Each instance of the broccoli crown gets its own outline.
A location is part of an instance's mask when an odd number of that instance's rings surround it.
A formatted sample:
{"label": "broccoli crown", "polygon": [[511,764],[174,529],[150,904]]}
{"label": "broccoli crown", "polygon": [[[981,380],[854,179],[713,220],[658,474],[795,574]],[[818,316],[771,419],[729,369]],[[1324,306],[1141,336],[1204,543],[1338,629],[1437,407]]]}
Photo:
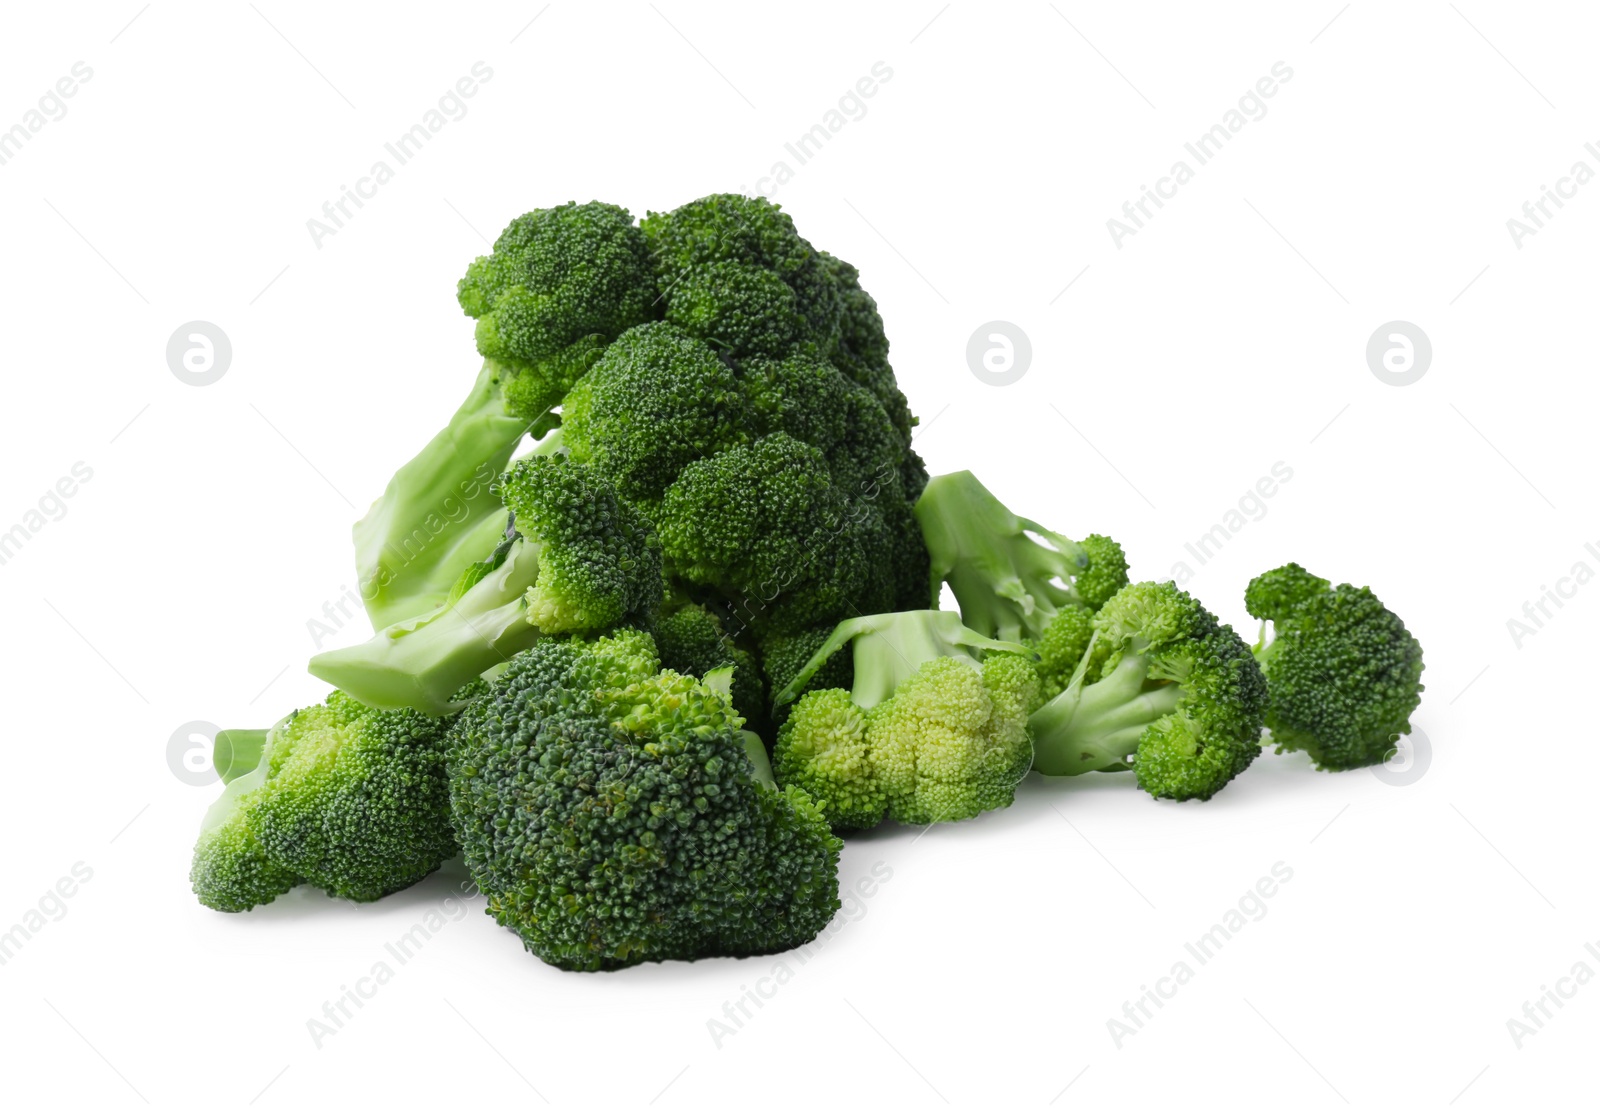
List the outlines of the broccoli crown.
{"label": "broccoli crown", "polygon": [[1006,640],[1039,639],[1060,609],[1076,603],[1096,610],[1127,583],[1127,563],[1120,545],[1108,537],[1093,534],[1079,543],[1012,513],[967,470],[932,478],[914,508],[930,555],[934,583],[947,582],[959,603],[964,621],[977,632]]}
{"label": "broccoli crown", "polygon": [[848,380],[832,363],[805,350],[732,362],[670,321],[642,325],[619,338],[569,396],[563,410],[563,439],[573,457],[591,465],[652,520],[660,537],[669,581],[709,589],[727,603],[744,625],[789,631],[832,623],[851,613],[930,604],[926,555],[903,485],[905,450],[889,417],[870,391]]}
{"label": "broccoli crown", "polygon": [[591,642],[545,639],[515,658],[487,695],[469,704],[453,729],[449,760],[451,809],[467,865],[488,900],[488,911],[542,959],[566,970],[611,970],[647,961],[770,953],[808,942],[838,910],[837,863],[841,846],[812,800],[797,789],[775,790],[758,783],[728,697],[705,683],[660,667],[654,643],[645,632],[626,631]]}
{"label": "broccoli crown", "polygon": [[[818,800],[835,830],[871,828],[887,818],[904,824],[962,820],[1008,805],[1032,758],[1027,715],[1037,698],[1038,680],[1030,660],[1012,646],[976,637],[950,613],[916,610],[846,621],[778,695],[786,703],[802,686],[813,686],[794,705],[780,728],[772,762],[778,783],[799,787]],[[853,688],[817,687],[821,670],[846,642],[853,646]]]}
{"label": "broccoli crown", "polygon": [[598,201],[533,211],[515,219],[496,240],[492,253],[475,259],[458,285],[458,299],[465,313],[477,320],[476,337],[479,352],[504,372],[507,410],[533,420],[553,407],[599,355],[606,343],[624,330],[653,318],[656,292],[646,239],[625,209]]}
{"label": "broccoli crown", "polygon": [[1367,588],[1332,584],[1291,563],[1254,578],[1247,587],[1245,601],[1249,614],[1273,625],[1273,642],[1255,650],[1272,697],[1265,721],[1280,749],[1307,751],[1319,769],[1342,770],[1378,764],[1393,755],[1398,737],[1411,732],[1410,717],[1421,701],[1422,647],[1400,619]]}
{"label": "broccoli crown", "polygon": [[[1035,652],[1041,701],[1047,701],[1059,695],[1068,687],[1081,662],[1085,663],[1085,680],[1092,682],[1099,676],[1099,664],[1108,652],[1109,641],[1095,637],[1094,611],[1083,604],[1066,604],[1059,609],[1038,640],[1024,641]],[[1090,653],[1091,644],[1097,649]]]}
{"label": "broccoli crown", "polygon": [[[1094,632],[1080,671],[1073,675],[1066,689],[1032,713],[1036,769],[1047,775],[1070,775],[1096,770],[1133,769],[1139,786],[1153,796],[1177,800],[1208,799],[1246,768],[1259,753],[1261,727],[1267,703],[1267,685],[1247,645],[1193,598],[1170,582],[1129,584],[1106,602],[1093,618]],[[1091,658],[1100,676],[1089,679]]]}
{"label": "broccoli crown", "polygon": [[521,458],[494,487],[510,511],[515,532],[480,563],[464,570],[444,607],[385,628],[363,644],[318,654],[310,661],[311,672],[366,703],[381,708],[412,708],[437,716],[460,709],[454,691],[545,635],[603,631],[620,624],[642,622],[660,605],[664,592],[659,551],[648,521],[591,467],[558,453]]}
{"label": "broccoli crown", "polygon": [[409,710],[379,711],[335,690],[324,703],[294,712],[270,730],[256,767],[231,781],[208,813],[194,853],[190,880],[201,903],[218,911],[239,912],[267,903],[295,886],[308,883],[340,898],[368,902],[417,882],[457,851],[450,824],[445,758],[448,723]]}
{"label": "broccoli crown", "polygon": [[658,616],[652,632],[664,668],[697,678],[705,678],[708,673],[726,667],[733,667],[730,695],[735,711],[759,731],[766,720],[765,692],[760,668],[750,650],[736,642],[716,613],[700,604],[685,604]]}

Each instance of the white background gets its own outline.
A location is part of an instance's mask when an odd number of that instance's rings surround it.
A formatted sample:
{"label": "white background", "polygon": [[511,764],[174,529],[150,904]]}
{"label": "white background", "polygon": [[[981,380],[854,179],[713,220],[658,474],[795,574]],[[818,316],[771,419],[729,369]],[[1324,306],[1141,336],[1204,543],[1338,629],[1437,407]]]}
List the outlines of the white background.
{"label": "white background", "polygon": [[[0,281],[6,374],[0,531],[17,523],[80,461],[93,475],[0,571],[10,751],[0,782],[0,930],[20,922],[78,861],[93,875],[0,971],[0,1054],[13,1100],[106,1105],[283,1105],[516,1099],[519,1104],[984,1104],[1497,1105],[1588,1098],[1600,985],[1588,984],[1519,1048],[1506,1024],[1600,940],[1594,877],[1593,633],[1600,586],[1586,585],[1519,645],[1506,623],[1591,553],[1592,327],[1600,182],[1586,186],[1519,248],[1505,224],[1600,140],[1595,16],[1574,6],[1461,4],[1053,5],[470,4],[442,8],[127,2],[10,8],[0,29],[0,127],[10,127],[80,60],[94,76],[0,171]],[[664,964],[590,976],[547,969],[471,904],[319,1047],[306,1025],[450,894],[459,870],[360,909],[304,891],[237,918],[196,906],[185,880],[197,821],[218,787],[189,785],[169,767],[169,737],[188,720],[258,727],[326,692],[304,672],[312,619],[353,585],[349,525],[464,395],[478,365],[453,284],[508,219],[530,208],[599,197],[644,213],[715,191],[753,189],[779,159],[796,171],[775,195],[813,242],[856,263],[881,306],[931,469],[972,468],[1015,509],[1071,534],[1103,529],[1123,539],[1141,578],[1194,570],[1189,587],[1250,636],[1243,583],[1286,559],[1376,589],[1425,642],[1427,771],[1404,787],[1376,773],[1314,774],[1302,757],[1267,756],[1209,804],[1155,803],[1119,776],[1024,784],[1013,807],[965,825],[885,830],[847,845],[842,877],[893,872],[811,958]],[[320,249],[305,226],[479,60],[494,70],[467,108]],[[1391,319],[1417,323],[1434,344],[1429,373],[1404,389],[1377,381],[1364,354],[1369,335]],[[234,345],[226,376],[197,389],[168,370],[167,338],[186,320],[214,321]],[[1022,381],[996,389],[967,367],[968,337],[990,319],[1023,327],[1034,357]],[[893,71],[855,119],[803,167],[783,151],[879,61]],[[1281,60],[1294,76],[1206,166],[1183,152]],[[1293,877],[1208,965],[1184,951],[1280,861]],[[1280,461],[1293,478],[1203,567],[1184,551]],[[1183,157],[1196,178],[1119,248],[1105,222]],[[1106,1023],[1183,958],[1195,977],[1120,1045]],[[783,961],[797,973],[720,1042],[707,1025]],[[364,637],[353,619],[322,647]]]}

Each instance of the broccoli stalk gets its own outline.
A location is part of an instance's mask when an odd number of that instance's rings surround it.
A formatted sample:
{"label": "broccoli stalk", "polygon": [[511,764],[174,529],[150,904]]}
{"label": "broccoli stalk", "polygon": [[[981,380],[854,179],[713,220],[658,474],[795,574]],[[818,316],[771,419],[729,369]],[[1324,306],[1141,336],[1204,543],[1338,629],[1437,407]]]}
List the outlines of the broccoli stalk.
{"label": "broccoli stalk", "polygon": [[477,320],[474,336],[485,363],[469,395],[446,426],[396,475],[353,532],[361,594],[375,629],[438,609],[460,571],[494,547],[505,517],[488,488],[528,432],[540,438],[561,422],[553,410],[619,333],[653,317],[654,279],[644,238],[626,210],[598,202],[533,211],[513,221],[498,238],[491,254],[476,259],[458,285],[458,300],[465,313]]}
{"label": "broccoli stalk", "polygon": [[1032,755],[1027,729],[1027,711],[1037,696],[1038,682],[1024,647],[983,637],[964,626],[954,612],[915,610],[845,620],[774,699],[780,706],[794,699],[847,643],[853,647],[853,687],[813,689],[802,695],[782,724],[773,756],[777,782],[798,787],[817,799],[836,830],[870,828],[888,818],[904,824],[966,819],[1010,804],[1015,787],[1028,770]]}
{"label": "broccoli stalk", "polygon": [[446,606],[385,628],[363,644],[319,654],[310,661],[311,672],[366,703],[381,708],[411,708],[437,716],[460,709],[452,694],[474,678],[530,646],[542,635],[603,630],[648,613],[662,598],[660,559],[645,521],[587,468],[560,455],[521,459],[495,487],[511,512],[517,531],[484,560],[465,569]]}
{"label": "broccoli stalk", "polygon": [[914,508],[928,547],[935,590],[941,581],[948,582],[960,607],[963,621],[980,634],[1013,641],[1038,639],[1060,610],[1074,606],[1096,609],[1127,582],[1127,562],[1119,544],[1107,537],[1093,534],[1078,542],[1011,512],[968,470],[932,477]]}
{"label": "broccoli stalk", "polygon": [[1098,770],[1133,770],[1139,786],[1156,797],[1207,800],[1247,767],[1260,751],[1260,732],[1267,701],[1266,684],[1246,644],[1188,594],[1169,582],[1129,584],[1096,612],[1091,640],[1065,689],[1030,715],[1034,742],[1034,769],[1046,776],[1075,775]]}

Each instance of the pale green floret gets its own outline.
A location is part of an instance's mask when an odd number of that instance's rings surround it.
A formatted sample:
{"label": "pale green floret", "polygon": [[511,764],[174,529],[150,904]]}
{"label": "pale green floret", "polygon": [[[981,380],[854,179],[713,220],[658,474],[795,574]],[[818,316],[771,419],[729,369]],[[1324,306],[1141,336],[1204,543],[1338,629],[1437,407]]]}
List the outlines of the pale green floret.
{"label": "pale green floret", "polygon": [[887,819],[905,823],[963,820],[1010,804],[1016,783],[1027,773],[1032,757],[1026,714],[1037,697],[1037,678],[1030,660],[1019,646],[990,640],[964,627],[955,613],[919,610],[846,620],[776,699],[780,705],[794,698],[841,647],[853,647],[853,689],[821,688],[801,695],[779,731],[773,767],[779,783],[797,785],[816,798],[837,830],[870,828]]}

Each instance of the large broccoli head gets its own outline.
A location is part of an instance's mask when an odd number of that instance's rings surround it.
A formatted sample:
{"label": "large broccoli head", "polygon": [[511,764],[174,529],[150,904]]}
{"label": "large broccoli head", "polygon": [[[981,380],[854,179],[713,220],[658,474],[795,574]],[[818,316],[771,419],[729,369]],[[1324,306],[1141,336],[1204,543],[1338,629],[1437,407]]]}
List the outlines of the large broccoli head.
{"label": "large broccoli head", "polygon": [[468,867],[488,899],[488,911],[543,960],[568,970],[611,970],[647,961],[777,952],[811,940],[839,908],[836,869],[840,847],[812,800],[796,789],[780,791],[759,783],[725,691],[661,667],[653,643],[644,632],[624,632],[592,642],[544,640],[514,659],[488,695],[471,703],[454,727],[449,765],[452,813]]}
{"label": "large broccoli head", "polygon": [[419,881],[457,851],[450,824],[445,766],[447,722],[407,710],[380,712],[336,691],[323,703],[291,713],[266,733],[253,767],[233,757],[223,771],[230,778],[222,796],[208,810],[194,854],[190,880],[201,904],[225,912],[244,911],[267,903],[297,885],[309,884],[351,901],[371,901]]}
{"label": "large broccoli head", "polygon": [[1292,562],[1252,579],[1244,597],[1249,614],[1273,625],[1274,639],[1255,651],[1270,688],[1271,704],[1265,721],[1280,749],[1306,751],[1320,769],[1343,770],[1382,763],[1394,753],[1398,737],[1411,732],[1410,717],[1421,701],[1422,647],[1400,619],[1367,588],[1343,584],[1336,587]]}

